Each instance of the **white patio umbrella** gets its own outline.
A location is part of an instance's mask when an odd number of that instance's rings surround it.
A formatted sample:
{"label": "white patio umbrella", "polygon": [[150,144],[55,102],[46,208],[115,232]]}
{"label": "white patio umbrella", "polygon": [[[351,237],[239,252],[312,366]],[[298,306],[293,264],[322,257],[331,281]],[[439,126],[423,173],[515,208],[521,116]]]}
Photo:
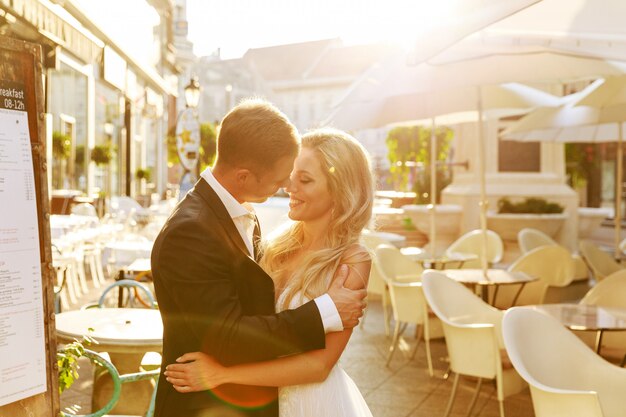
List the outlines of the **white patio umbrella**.
{"label": "white patio umbrella", "polygon": [[418,40],[408,58],[410,62],[417,64],[427,60],[469,35],[541,1],[542,0],[453,0],[443,4],[447,12],[425,33],[417,36]]}
{"label": "white patio umbrella", "polygon": [[[517,48],[510,48],[507,54],[488,53],[480,43],[473,50],[449,51],[442,53],[436,60],[413,67],[396,64],[395,69],[387,72],[386,78],[375,81],[365,78],[365,93],[356,89],[351,92],[329,118],[329,122],[341,128],[349,129],[347,121],[353,123],[351,128],[355,129],[357,123],[344,117],[352,111],[366,108],[370,127],[382,126],[394,122],[434,118],[443,115],[460,114],[463,110],[473,112],[473,117],[479,121],[479,170],[481,202],[481,228],[486,231],[486,217],[487,209],[484,164],[484,136],[483,132],[484,90],[486,86],[505,82],[544,81],[554,83],[604,75],[622,74],[626,72],[626,64],[616,62],[609,62],[599,58],[573,55],[540,47],[521,46]],[[486,238],[483,249],[486,253]],[[393,105],[394,101],[402,103]]]}
{"label": "white patio umbrella", "polygon": [[619,244],[621,240],[621,211],[623,160],[623,134],[626,121],[626,76],[621,76],[598,80],[581,92],[570,102],[560,107],[554,108],[540,108],[533,111],[512,125],[503,133],[505,139],[524,141],[588,142],[617,142],[617,148],[615,202],[615,229],[614,233],[615,247],[615,257],[620,253]]}
{"label": "white patio umbrella", "polygon": [[626,55],[626,28],[623,23],[626,15],[626,2],[622,0],[543,0],[493,24],[467,38],[478,38],[485,44],[490,46],[499,45],[505,48],[512,44],[544,44],[556,49],[565,50],[575,53],[602,57],[606,59],[624,59]]}

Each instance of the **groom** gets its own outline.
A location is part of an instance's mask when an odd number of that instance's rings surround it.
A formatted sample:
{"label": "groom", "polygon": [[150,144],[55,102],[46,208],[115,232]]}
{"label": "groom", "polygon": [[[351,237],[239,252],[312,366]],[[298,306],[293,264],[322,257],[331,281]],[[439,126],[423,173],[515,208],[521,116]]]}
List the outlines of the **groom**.
{"label": "groom", "polygon": [[[328,292],[296,309],[275,314],[275,292],[272,280],[257,264],[258,223],[248,203],[264,201],[287,184],[300,144],[296,129],[280,111],[267,102],[259,100],[249,100],[235,107],[222,121],[217,140],[217,157],[213,169],[206,169],[195,186],[179,204],[164,226],[156,240],[152,252],[152,270],[156,294],[164,326],[162,371],[185,352],[204,351],[225,365],[266,360],[325,347],[325,333],[356,326],[364,306],[365,290],[355,291],[342,287],[347,275],[347,268],[342,268]],[[155,417],[278,416],[275,388],[234,385],[224,385],[209,392],[178,394],[162,375],[157,390]]]}

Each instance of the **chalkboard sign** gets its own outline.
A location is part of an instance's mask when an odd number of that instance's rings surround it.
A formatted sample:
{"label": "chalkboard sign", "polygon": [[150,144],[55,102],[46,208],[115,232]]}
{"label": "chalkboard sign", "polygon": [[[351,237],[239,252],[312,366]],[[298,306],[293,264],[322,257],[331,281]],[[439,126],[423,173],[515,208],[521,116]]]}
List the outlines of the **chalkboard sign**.
{"label": "chalkboard sign", "polygon": [[50,244],[45,148],[41,49],[38,45],[0,36],[0,359],[0,417],[43,416],[58,416],[59,405],[54,314],[53,273]]}

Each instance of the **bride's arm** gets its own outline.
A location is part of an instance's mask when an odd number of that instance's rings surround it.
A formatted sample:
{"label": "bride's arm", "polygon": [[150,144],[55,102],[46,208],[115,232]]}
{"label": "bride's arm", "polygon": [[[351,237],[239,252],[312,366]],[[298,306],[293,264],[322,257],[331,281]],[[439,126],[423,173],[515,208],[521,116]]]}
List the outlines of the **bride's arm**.
{"label": "bride's arm", "polygon": [[[206,390],[222,384],[229,383],[264,386],[285,386],[324,381],[332,368],[339,359],[352,334],[352,328],[339,332],[326,334],[326,348],[270,361],[237,365],[228,368],[220,365],[212,358],[200,352],[185,354],[177,362],[183,362],[194,361],[187,363],[178,363],[167,366],[165,374],[167,381],[173,384],[175,389],[180,392],[190,392]],[[371,264],[371,260],[352,265],[345,286],[354,289],[366,288]]]}

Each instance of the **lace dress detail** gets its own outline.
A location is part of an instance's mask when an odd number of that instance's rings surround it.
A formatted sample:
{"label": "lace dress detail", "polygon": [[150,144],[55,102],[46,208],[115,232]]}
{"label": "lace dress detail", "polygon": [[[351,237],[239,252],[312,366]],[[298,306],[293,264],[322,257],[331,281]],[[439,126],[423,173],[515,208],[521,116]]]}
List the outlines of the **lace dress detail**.
{"label": "lace dress detail", "polygon": [[[283,387],[279,387],[279,417],[373,417],[356,384],[337,363],[330,372],[326,380],[322,382]],[[299,293],[294,296],[287,307],[283,306],[287,291],[281,293],[276,302],[277,311],[296,308],[310,300]]]}

